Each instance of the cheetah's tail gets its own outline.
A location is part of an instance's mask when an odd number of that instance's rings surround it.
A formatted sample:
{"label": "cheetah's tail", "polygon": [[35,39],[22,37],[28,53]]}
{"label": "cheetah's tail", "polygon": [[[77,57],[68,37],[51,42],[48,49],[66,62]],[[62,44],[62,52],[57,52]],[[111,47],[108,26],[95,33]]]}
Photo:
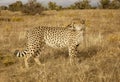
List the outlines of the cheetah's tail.
{"label": "cheetah's tail", "polygon": [[18,57],[23,57],[27,54],[27,50],[22,51],[16,50],[15,49],[14,55]]}

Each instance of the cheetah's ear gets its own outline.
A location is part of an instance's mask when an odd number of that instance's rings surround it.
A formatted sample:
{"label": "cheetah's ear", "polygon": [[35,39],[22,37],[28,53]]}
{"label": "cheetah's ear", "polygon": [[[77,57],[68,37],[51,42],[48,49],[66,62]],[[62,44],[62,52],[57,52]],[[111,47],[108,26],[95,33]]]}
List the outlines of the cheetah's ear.
{"label": "cheetah's ear", "polygon": [[76,23],[72,22],[72,23],[66,26],[70,29],[74,29],[74,24]]}
{"label": "cheetah's ear", "polygon": [[85,20],[82,19],[80,22],[81,24],[85,24]]}

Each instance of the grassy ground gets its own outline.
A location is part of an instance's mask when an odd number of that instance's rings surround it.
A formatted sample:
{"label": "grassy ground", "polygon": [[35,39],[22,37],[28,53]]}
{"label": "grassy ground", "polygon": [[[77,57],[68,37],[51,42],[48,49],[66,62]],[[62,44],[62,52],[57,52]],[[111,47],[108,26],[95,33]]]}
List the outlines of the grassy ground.
{"label": "grassy ground", "polygon": [[[46,11],[41,14],[43,15],[27,16],[26,16],[20,13],[21,12],[16,12],[2,11],[0,15],[0,82],[119,82],[120,80],[120,10],[65,10],[63,11]],[[33,59],[32,58],[29,60],[30,64],[30,68],[29,70],[25,70],[23,69],[24,65],[23,58],[17,58],[13,56],[14,50],[19,49],[24,49],[26,41],[25,38],[26,30],[31,28],[34,27],[42,25],[43,26],[60,26],[64,27],[70,23],[74,20],[78,19],[79,18],[86,19],[86,24],[87,28],[86,33],[87,40],[86,41],[86,48],[82,43],[78,48],[78,54],[77,54],[79,61],[74,65],[70,65],[69,62],[68,51],[66,50],[56,50],[46,46],[46,48],[42,53],[41,57],[40,58],[41,62],[45,64],[45,66],[39,66],[35,64]]]}

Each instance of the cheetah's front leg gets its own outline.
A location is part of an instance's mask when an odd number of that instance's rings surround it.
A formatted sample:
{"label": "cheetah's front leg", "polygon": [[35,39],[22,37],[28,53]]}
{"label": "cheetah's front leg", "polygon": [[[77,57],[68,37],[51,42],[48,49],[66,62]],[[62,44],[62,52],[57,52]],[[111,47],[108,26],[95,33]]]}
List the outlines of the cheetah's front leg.
{"label": "cheetah's front leg", "polygon": [[70,64],[75,64],[76,56],[77,50],[77,46],[73,46],[73,45],[69,47],[69,52],[70,60]]}

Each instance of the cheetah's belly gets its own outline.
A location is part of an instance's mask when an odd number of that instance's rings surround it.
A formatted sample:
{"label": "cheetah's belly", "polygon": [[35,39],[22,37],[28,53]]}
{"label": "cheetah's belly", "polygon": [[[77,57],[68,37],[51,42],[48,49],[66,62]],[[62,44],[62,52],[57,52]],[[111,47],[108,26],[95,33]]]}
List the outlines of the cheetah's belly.
{"label": "cheetah's belly", "polygon": [[45,31],[44,34],[44,39],[46,44],[51,47],[56,48],[63,48],[67,46],[68,42],[68,38],[67,33],[65,29],[60,29],[52,28],[50,29]]}

